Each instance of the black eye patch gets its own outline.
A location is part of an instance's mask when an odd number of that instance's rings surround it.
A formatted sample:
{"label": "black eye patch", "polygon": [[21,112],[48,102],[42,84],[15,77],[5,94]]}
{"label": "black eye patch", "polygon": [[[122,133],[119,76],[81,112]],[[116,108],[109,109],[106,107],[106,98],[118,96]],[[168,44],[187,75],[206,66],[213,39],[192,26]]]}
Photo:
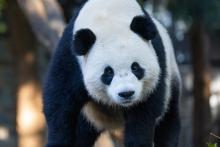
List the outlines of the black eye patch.
{"label": "black eye patch", "polygon": [[140,80],[144,77],[145,71],[137,62],[134,62],[131,66],[132,73]]}
{"label": "black eye patch", "polygon": [[86,55],[91,47],[92,47],[96,40],[96,37],[94,33],[89,29],[82,29],[77,31],[74,37],[74,41],[73,44],[75,53],[80,56],[81,55]]}
{"label": "black eye patch", "polygon": [[112,80],[114,76],[114,70],[109,66],[107,66],[104,71],[103,75],[101,76],[101,80],[104,84],[109,85],[110,85]]}
{"label": "black eye patch", "polygon": [[134,17],[130,26],[130,29],[143,38],[147,40],[152,40],[156,36],[157,30],[155,25],[150,17],[151,16],[138,16]]}

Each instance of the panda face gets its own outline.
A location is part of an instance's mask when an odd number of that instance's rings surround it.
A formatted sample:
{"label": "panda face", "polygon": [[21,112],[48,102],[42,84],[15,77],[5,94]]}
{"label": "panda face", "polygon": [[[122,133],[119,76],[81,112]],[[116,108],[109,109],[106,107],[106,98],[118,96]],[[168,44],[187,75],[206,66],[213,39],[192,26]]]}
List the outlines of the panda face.
{"label": "panda face", "polygon": [[[144,100],[153,91],[157,84],[159,78],[160,72],[157,56],[150,40],[155,36],[156,31],[153,23],[150,17],[145,17],[145,15],[137,2],[133,0],[110,0],[106,1],[100,0],[96,0],[92,1],[88,1],[81,10],[75,22],[73,31],[74,37],[74,49],[81,67],[85,85],[88,92],[94,100],[109,105],[113,105],[130,106]],[[97,9],[99,11],[93,11]]]}
{"label": "panda face", "polygon": [[102,74],[101,79],[102,83],[109,86],[107,89],[107,93],[115,102],[116,103],[124,106],[128,106],[134,103],[140,96],[141,91],[140,91],[142,88],[142,83],[137,81],[140,80],[144,77],[145,71],[137,62],[134,62],[130,67],[130,71],[123,71],[116,73],[118,72],[115,73],[113,68],[109,66],[108,66],[104,69],[104,73]]}
{"label": "panda face", "polygon": [[105,104],[112,105],[118,105],[127,107],[142,101],[146,99],[149,94],[154,90],[158,81],[160,70],[156,54],[152,46],[150,41],[146,41],[131,31],[130,36],[125,39],[121,40],[121,35],[111,40],[99,42],[99,38],[96,36],[97,39],[90,50],[86,55],[78,57],[81,67],[83,74],[84,82],[87,89],[92,98],[97,101]]}

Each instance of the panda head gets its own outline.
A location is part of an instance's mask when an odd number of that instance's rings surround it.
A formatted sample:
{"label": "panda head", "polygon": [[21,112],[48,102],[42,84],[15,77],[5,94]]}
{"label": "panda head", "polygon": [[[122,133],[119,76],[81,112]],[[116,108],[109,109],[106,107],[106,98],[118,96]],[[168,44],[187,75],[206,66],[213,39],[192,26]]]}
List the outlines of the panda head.
{"label": "panda head", "polygon": [[88,18],[88,11],[86,22],[83,13],[77,17],[74,27],[74,42],[73,40],[74,51],[78,58],[82,71],[85,86],[91,96],[94,100],[108,105],[131,106],[146,99],[149,94],[153,91],[156,86],[159,79],[160,70],[156,53],[151,43],[151,39],[153,39],[157,32],[154,24],[150,17],[144,15],[140,16],[134,16],[131,18],[126,18],[125,20],[117,19],[103,19],[109,15],[103,16],[100,16],[100,13],[95,15],[91,14]]}

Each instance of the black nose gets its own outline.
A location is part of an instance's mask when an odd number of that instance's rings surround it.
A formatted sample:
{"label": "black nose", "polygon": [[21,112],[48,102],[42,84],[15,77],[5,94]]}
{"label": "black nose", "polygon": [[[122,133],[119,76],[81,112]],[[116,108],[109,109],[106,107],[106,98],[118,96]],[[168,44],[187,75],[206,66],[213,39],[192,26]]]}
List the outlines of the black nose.
{"label": "black nose", "polygon": [[118,94],[120,97],[127,98],[132,97],[130,96],[134,95],[135,92],[133,91],[125,91],[127,92],[122,92]]}

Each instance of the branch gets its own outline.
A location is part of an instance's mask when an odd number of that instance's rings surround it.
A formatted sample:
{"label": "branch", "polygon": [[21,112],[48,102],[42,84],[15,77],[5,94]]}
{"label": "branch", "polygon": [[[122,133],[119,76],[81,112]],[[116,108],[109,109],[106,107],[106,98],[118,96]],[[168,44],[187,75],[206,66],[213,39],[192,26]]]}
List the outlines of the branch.
{"label": "branch", "polygon": [[214,134],[215,133],[210,133],[210,135],[220,140],[220,137]]}
{"label": "branch", "polygon": [[21,8],[26,16],[35,35],[39,42],[43,45],[51,52],[53,51],[57,44],[64,28],[65,26],[63,15],[59,6],[55,0],[17,0]]}

